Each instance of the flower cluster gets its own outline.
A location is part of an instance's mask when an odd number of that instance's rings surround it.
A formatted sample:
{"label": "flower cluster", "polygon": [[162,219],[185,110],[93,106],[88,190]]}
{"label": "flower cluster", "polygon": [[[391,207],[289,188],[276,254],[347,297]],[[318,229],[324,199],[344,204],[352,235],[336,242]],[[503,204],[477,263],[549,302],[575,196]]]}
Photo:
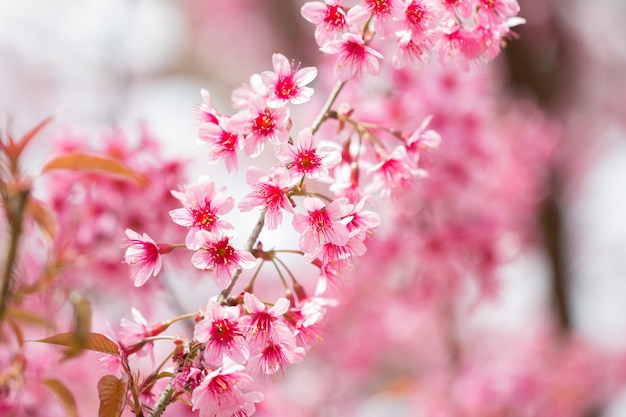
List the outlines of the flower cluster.
{"label": "flower cluster", "polygon": [[[251,75],[248,83],[234,90],[230,101],[236,113],[228,115],[217,110],[208,91],[201,90],[203,101],[196,109],[198,144],[209,146],[209,163],[223,163],[231,176],[238,172],[240,151],[252,159],[263,155],[275,158],[269,167],[249,166],[244,179],[251,191],[237,200],[208,176],[171,192],[183,206],[169,211],[172,221],[186,229],[185,244],[160,244],[130,229],[127,233],[131,240],[126,253],[126,263],[140,266],[136,286],[160,270],[161,256],[177,247],[193,251],[191,265],[210,274],[220,294],[203,309],[191,315],[197,319],[192,337],[177,336],[173,382],[152,405],[157,414],[173,398],[187,399],[202,416],[251,415],[263,397],[254,387],[255,378],[277,375],[292,363],[300,362],[319,338],[327,306],[336,304],[326,293],[341,286],[343,277],[355,266],[355,260],[366,253],[368,239],[381,222],[379,213],[373,210],[373,201],[391,199],[402,201],[427,174],[422,165],[423,156],[440,146],[440,134],[428,128],[431,117],[392,127],[383,118],[375,119],[349,105],[333,106],[346,81],[362,71],[377,75],[383,55],[370,47],[376,35],[385,41],[395,37],[400,46],[406,37],[423,49],[444,48],[445,30],[451,30],[452,22],[462,22],[457,54],[466,53],[471,33],[489,28],[499,45],[516,11],[513,6],[488,13],[486,5],[463,3],[463,7],[428,1],[367,1],[348,9],[335,0],[305,4],[301,11],[306,19],[317,24],[316,38],[323,53],[339,55],[334,72],[337,83],[312,125],[295,131],[289,106],[304,104],[311,99],[318,68],[300,66],[278,52],[272,56],[273,70]],[[273,299],[262,301],[255,295],[255,284],[264,265],[272,265],[283,290]],[[260,217],[244,248],[237,247],[236,225],[226,220],[236,208],[241,213],[257,211]],[[299,236],[297,248],[279,247],[266,251],[259,237],[262,230],[275,231],[287,227]],[[314,286],[293,272],[282,257],[287,254],[301,255],[301,261],[318,269]],[[152,344],[136,345],[136,333],[130,342],[140,349],[125,352],[140,353]],[[243,276],[248,280],[241,292],[232,292]],[[392,59],[397,64],[402,49],[398,47]],[[306,286],[313,286],[315,297],[308,296]],[[485,49],[480,53],[491,57],[495,52]],[[154,332],[144,335],[147,341],[156,336]],[[119,340],[120,346],[127,346],[129,341]],[[251,276],[243,272],[254,269]]]}
{"label": "flower cluster", "polygon": [[315,38],[322,52],[336,56],[334,71],[336,77],[342,81],[364,72],[375,75],[380,71],[381,52],[368,45],[376,33],[380,39],[396,43],[392,58],[395,69],[409,64],[420,68],[434,54],[441,63],[455,62],[464,64],[468,62],[492,59],[498,55],[507,37],[512,35],[511,28],[525,21],[516,16],[519,11],[517,0],[364,0],[351,7],[342,4],[342,0],[308,1],[302,8],[302,14],[306,20],[316,25]]}

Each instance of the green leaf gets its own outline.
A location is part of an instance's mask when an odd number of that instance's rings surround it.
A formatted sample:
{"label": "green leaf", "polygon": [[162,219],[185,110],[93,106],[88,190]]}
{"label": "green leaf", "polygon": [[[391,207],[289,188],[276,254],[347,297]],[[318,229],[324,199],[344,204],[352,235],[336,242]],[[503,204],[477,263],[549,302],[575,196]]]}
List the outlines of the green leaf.
{"label": "green leaf", "polygon": [[48,162],[42,169],[42,173],[57,170],[85,171],[90,172],[100,172],[120,176],[134,182],[138,185],[143,187],[148,185],[149,181],[147,177],[133,170],[124,164],[108,157],[78,152],[72,152],[60,156]]}
{"label": "green leaf", "polygon": [[118,417],[121,415],[126,403],[126,397],[127,385],[124,381],[112,375],[104,375],[99,381],[97,387],[100,401],[98,417]]}
{"label": "green leaf", "polygon": [[42,384],[49,388],[57,397],[60,401],[68,417],[78,417],[77,404],[74,396],[72,393],[63,383],[56,379],[42,379]]}
{"label": "green leaf", "polygon": [[[86,339],[83,349],[94,351],[111,354],[120,355],[119,349],[115,342],[103,335],[98,333],[89,333],[86,335]],[[69,333],[63,333],[48,337],[43,339],[35,340],[37,342],[53,344],[65,346],[71,348],[75,347],[78,343],[76,339],[76,335],[73,331]]]}

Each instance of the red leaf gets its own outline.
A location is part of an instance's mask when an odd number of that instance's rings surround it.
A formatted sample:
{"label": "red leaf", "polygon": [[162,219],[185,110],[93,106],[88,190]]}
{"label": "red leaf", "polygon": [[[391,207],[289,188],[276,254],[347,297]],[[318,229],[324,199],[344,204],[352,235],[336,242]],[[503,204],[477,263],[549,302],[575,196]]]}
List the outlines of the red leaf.
{"label": "red leaf", "polygon": [[104,375],[99,381],[97,386],[100,401],[98,417],[118,417],[121,415],[126,403],[126,398],[127,384],[123,381],[112,375]]}
{"label": "red leaf", "polygon": [[48,162],[42,169],[43,173],[55,170],[68,170],[75,171],[100,172],[120,176],[134,182],[138,185],[143,187],[148,185],[149,181],[145,176],[133,170],[124,164],[111,158],[79,152],[72,152],[60,156]]}
{"label": "red leaf", "polygon": [[[118,355],[120,354],[118,346],[111,340],[102,334],[96,333],[88,333],[82,349],[85,349],[105,353]],[[35,341],[38,342],[60,345],[69,347],[71,349],[77,346],[76,333],[71,332],[69,333],[63,333],[59,334]]]}

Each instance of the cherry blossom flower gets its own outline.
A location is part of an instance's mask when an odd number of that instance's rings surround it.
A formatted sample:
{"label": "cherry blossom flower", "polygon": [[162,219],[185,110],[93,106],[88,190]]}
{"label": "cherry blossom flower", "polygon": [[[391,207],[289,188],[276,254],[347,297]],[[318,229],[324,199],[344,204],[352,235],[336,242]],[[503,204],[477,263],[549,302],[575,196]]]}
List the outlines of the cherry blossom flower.
{"label": "cherry blossom flower", "polygon": [[341,81],[345,81],[355,76],[359,76],[364,71],[372,75],[378,75],[380,71],[380,65],[378,60],[384,58],[381,54],[365,44],[361,36],[352,33],[344,33],[341,39],[330,41],[319,49],[326,54],[338,54],[334,67],[334,76]]}
{"label": "cherry blossom flower", "polygon": [[516,16],[520,10],[517,0],[478,0],[477,17],[476,16],[477,21],[486,24],[494,25],[496,26],[500,24],[509,17]]}
{"label": "cherry blossom flower", "polygon": [[404,16],[403,20],[406,28],[412,32],[413,36],[416,40],[436,30],[441,21],[443,12],[441,3],[434,0],[411,0],[406,2],[402,12]]}
{"label": "cherry blossom flower", "polygon": [[352,262],[353,258],[364,255],[367,249],[363,242],[358,237],[358,231],[353,231],[350,235],[348,241],[342,245],[336,245],[331,242],[326,242],[310,253],[306,253],[303,257],[303,262],[313,262],[319,258],[322,266],[323,267],[328,264],[332,264],[338,270],[340,270],[352,266]]}
{"label": "cherry blossom flower", "polygon": [[251,100],[258,98],[267,99],[269,93],[266,86],[263,84],[262,75],[255,73],[250,76],[249,82],[239,87],[234,89],[231,95],[231,103],[235,109],[247,109]]}
{"label": "cherry blossom flower", "polygon": [[314,33],[317,44],[321,47],[327,42],[333,40],[336,34],[340,34],[348,30],[348,22],[345,7],[341,5],[341,0],[325,0],[324,3],[317,1],[308,2],[303,5],[301,9],[302,16],[308,21],[316,25],[315,33]]}
{"label": "cherry blossom flower", "polygon": [[341,154],[338,146],[331,143],[318,147],[313,146],[313,136],[310,128],[307,127],[298,133],[296,146],[290,144],[286,144],[276,147],[275,152],[278,159],[283,162],[298,180],[304,176],[308,178],[316,178],[328,176],[329,172],[328,170],[338,164],[341,160]]}
{"label": "cherry blossom flower", "polygon": [[248,313],[240,318],[240,324],[245,332],[247,340],[252,350],[257,351],[267,344],[271,338],[279,338],[274,327],[285,324],[281,322],[277,322],[278,318],[284,315],[289,310],[290,302],[285,298],[279,298],[270,309],[251,293],[246,292],[244,295],[244,306]]}
{"label": "cherry blossom flower", "polygon": [[322,325],[322,321],[327,311],[327,306],[335,307],[339,304],[337,300],[318,296],[312,297],[307,296],[300,300],[295,308],[290,309],[287,315],[288,320],[292,323],[295,329],[294,335],[300,344],[308,351],[314,344],[321,341]]}
{"label": "cherry blossom flower", "polygon": [[413,189],[417,178],[421,178],[426,175],[425,171],[411,167],[406,160],[407,152],[405,146],[398,146],[386,157],[381,158],[382,160],[368,169],[368,173],[373,174],[373,180],[370,185],[370,191],[380,191],[382,196],[399,196],[408,190]]}
{"label": "cherry blossom flower", "polygon": [[301,104],[308,101],[314,92],[312,88],[306,86],[314,80],[317,75],[317,70],[315,67],[295,68],[283,54],[273,54],[272,59],[274,71],[266,71],[261,74],[262,79],[269,92],[269,96],[267,100],[267,105],[274,108],[283,106],[289,102],[296,104]]}
{"label": "cherry blossom flower", "polygon": [[219,114],[213,105],[209,91],[201,88],[201,95],[204,101],[201,105],[197,106],[196,113],[197,118],[202,122],[207,123],[211,123],[218,124],[218,118]]}
{"label": "cherry blossom flower", "polygon": [[299,213],[295,214],[292,222],[294,229],[300,233],[299,246],[303,252],[312,252],[324,242],[330,242],[336,245],[342,245],[346,243],[349,237],[348,229],[339,220],[348,214],[353,207],[349,202],[347,198],[340,198],[331,202],[327,209],[323,201],[317,198],[311,197],[306,197],[303,201],[303,205],[308,212],[307,216]]}
{"label": "cherry blossom flower", "polygon": [[362,198],[358,203],[352,206],[352,210],[347,215],[350,220],[346,224],[347,230],[351,233],[356,230],[359,233],[356,235],[359,239],[364,240],[368,232],[380,225],[381,220],[379,214],[370,210],[363,210],[363,209],[368,198]]}
{"label": "cherry blossom flower", "polygon": [[398,46],[392,58],[393,68],[400,69],[409,64],[416,68],[421,68],[429,58],[428,53],[434,46],[434,42],[427,38],[422,38],[421,41],[414,41],[413,32],[409,30],[403,32],[399,32],[398,41]]}
{"label": "cherry blossom flower", "polygon": [[191,400],[193,411],[198,410],[200,417],[248,417],[254,414],[256,409],[255,404],[263,400],[263,394],[257,391],[251,391],[254,387],[254,381],[251,376],[244,372],[244,367],[240,365],[232,365],[225,369],[219,368],[207,374],[202,383],[193,390]]}
{"label": "cherry blossom flower", "polygon": [[131,276],[136,287],[142,286],[152,276],[156,276],[159,272],[162,266],[161,257],[161,253],[168,253],[172,248],[168,245],[162,245],[161,249],[146,233],[140,235],[131,229],[126,229],[125,233],[129,239],[129,243],[125,253],[125,263],[135,268]]}
{"label": "cherry blossom flower", "polygon": [[155,336],[161,333],[168,328],[168,323],[158,323],[150,327],[142,314],[134,306],[131,310],[133,321],[122,318],[120,324],[123,329],[119,338],[119,344],[121,349],[128,355],[135,352],[139,357],[149,355],[154,362],[153,349],[153,341],[146,342],[146,338]]}
{"label": "cherry blossom flower", "polygon": [[243,212],[247,212],[255,208],[259,208],[266,211],[265,218],[265,223],[269,230],[274,230],[282,223],[282,210],[293,212],[293,207],[286,194],[288,189],[292,182],[289,173],[285,167],[281,165],[275,165],[270,174],[258,167],[249,167],[246,174],[246,181],[254,190],[239,201],[238,208]]}
{"label": "cherry blossom flower", "polygon": [[235,130],[230,125],[230,119],[222,116],[217,116],[218,123],[204,123],[198,127],[198,137],[201,145],[204,141],[210,145],[209,162],[214,163],[224,161],[229,174],[233,175],[237,171],[238,167],[237,152],[242,149],[243,145],[241,138],[241,134]]}
{"label": "cherry blossom flower", "polygon": [[216,192],[215,185],[212,179],[207,176],[201,176],[196,184],[185,185],[183,191],[171,190],[172,195],[182,202],[184,207],[172,210],[169,213],[173,221],[177,224],[189,228],[185,241],[187,248],[194,250],[198,248],[195,239],[196,232],[200,230],[205,230],[216,235],[220,235],[232,233],[234,229],[230,223],[219,218],[219,216],[226,214],[234,208],[234,198],[221,192]]}
{"label": "cherry blossom flower", "polygon": [[252,254],[243,250],[237,250],[229,243],[230,237],[225,235],[218,239],[215,235],[205,230],[199,230],[196,234],[196,245],[200,248],[192,257],[191,261],[196,268],[204,270],[211,270],[215,272],[213,278],[216,285],[219,289],[224,289],[229,285],[232,273],[237,269],[249,269],[253,267],[256,261]]}
{"label": "cherry blossom flower", "polygon": [[244,339],[244,335],[238,322],[238,314],[236,309],[219,305],[216,301],[210,300],[208,304],[206,313],[207,317],[196,324],[194,328],[194,338],[201,343],[206,344],[204,352],[204,358],[206,362],[212,365],[220,365],[224,357],[228,357],[237,363],[243,364],[247,360],[249,353],[248,347]]}
{"label": "cherry blossom flower", "polygon": [[231,125],[245,135],[244,148],[248,156],[252,157],[256,157],[264,150],[264,144],[268,141],[276,145],[283,144],[289,140],[289,134],[286,128],[289,116],[289,109],[286,107],[273,108],[266,106],[264,97],[255,96],[250,99],[249,103],[248,110],[234,115],[231,119]]}
{"label": "cherry blossom flower", "polygon": [[373,18],[374,32],[383,39],[394,34],[398,26],[398,20],[400,19],[402,11],[402,4],[397,0],[365,0],[350,9],[348,13],[348,20],[357,24],[365,23],[368,19]]}
{"label": "cherry blossom flower", "polygon": [[284,370],[289,364],[301,362],[306,354],[305,349],[296,345],[295,337],[287,326],[275,326],[274,333],[275,338],[270,338],[258,355],[250,357],[248,368],[254,371],[269,375],[275,374],[279,371],[284,372]]}

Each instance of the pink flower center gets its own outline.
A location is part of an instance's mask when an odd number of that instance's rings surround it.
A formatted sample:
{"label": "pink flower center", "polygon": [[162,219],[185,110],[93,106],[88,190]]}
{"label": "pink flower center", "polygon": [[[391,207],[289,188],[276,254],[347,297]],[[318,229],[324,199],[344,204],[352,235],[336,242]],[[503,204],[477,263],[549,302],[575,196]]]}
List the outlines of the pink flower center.
{"label": "pink flower center", "polygon": [[352,41],[348,41],[343,44],[343,50],[347,57],[347,58],[359,63],[365,60],[366,53],[365,46],[358,42]]}
{"label": "pink flower center", "polygon": [[314,151],[310,150],[305,150],[300,152],[299,152],[298,156],[295,162],[298,169],[301,173],[306,173],[320,166],[321,162],[319,157],[315,153]]}
{"label": "pink flower center", "polygon": [[206,230],[210,230],[210,225],[216,221],[217,217],[212,211],[208,205],[203,208],[199,208],[195,203],[194,208],[190,209],[191,214],[194,220],[194,226],[199,227]]}
{"label": "pink flower center", "polygon": [[317,210],[310,213],[310,225],[314,228],[316,232],[321,232],[325,230],[330,229],[332,225],[332,222],[328,215],[326,208],[322,208],[321,210]]}
{"label": "pink flower center", "polygon": [[291,75],[283,77],[280,77],[276,85],[275,92],[276,96],[280,99],[284,99],[288,100],[296,95],[298,89],[296,84],[295,84]]}
{"label": "pink flower center", "polygon": [[222,134],[219,142],[223,149],[229,151],[234,151],[237,143],[238,138],[236,134],[224,131]]}
{"label": "pink flower center", "polygon": [[373,14],[384,15],[382,14],[387,14],[390,12],[391,8],[390,1],[388,0],[368,0],[366,1],[372,11]]}
{"label": "pink flower center", "polygon": [[425,14],[425,10],[423,5],[414,2],[410,4],[405,13],[407,22],[414,28],[422,28],[424,24]]}
{"label": "pink flower center", "polygon": [[219,342],[224,345],[229,345],[233,343],[235,337],[242,335],[238,330],[236,323],[234,323],[227,319],[220,319],[213,322],[211,333],[211,339]]}
{"label": "pink flower center", "polygon": [[327,12],[324,21],[327,27],[331,27],[333,28],[340,29],[344,28],[345,24],[346,24],[345,15],[343,11],[343,7],[336,5],[328,5]]}
{"label": "pink flower center", "polygon": [[235,251],[233,247],[229,245],[228,241],[229,242],[228,238],[223,238],[212,247],[207,249],[216,265],[223,265],[227,264],[232,261]]}
{"label": "pink flower center", "polygon": [[271,110],[266,108],[264,112],[259,114],[254,120],[252,129],[257,132],[265,136],[269,135],[275,131],[276,127],[276,123]]}

